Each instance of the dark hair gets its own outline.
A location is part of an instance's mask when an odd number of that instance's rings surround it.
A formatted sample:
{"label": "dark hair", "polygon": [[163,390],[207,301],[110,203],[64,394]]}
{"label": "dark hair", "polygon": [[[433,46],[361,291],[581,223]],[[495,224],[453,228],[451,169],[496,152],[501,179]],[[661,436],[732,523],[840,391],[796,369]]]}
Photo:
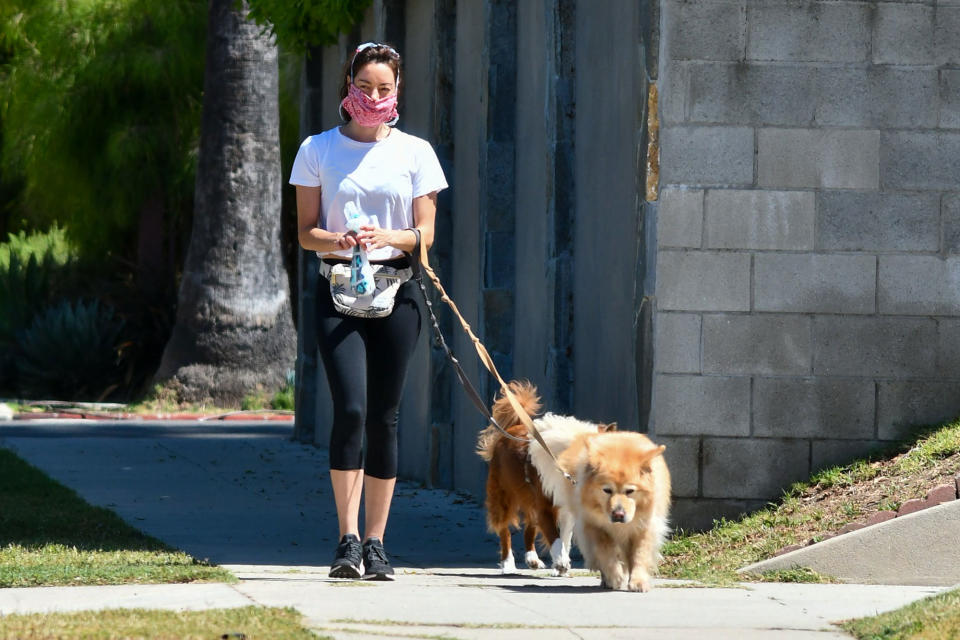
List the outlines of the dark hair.
{"label": "dark hair", "polygon": [[[344,65],[343,76],[343,83],[340,88],[339,94],[341,102],[347,96],[350,82],[354,79],[355,72],[370,63],[383,63],[388,65],[393,72],[397,88],[398,97],[400,89],[399,82],[401,67],[401,59],[399,54],[390,44],[380,43],[375,43],[370,46],[359,45],[362,49],[351,55]],[[341,108],[340,115],[348,122],[353,118]],[[350,81],[346,80],[349,76]]]}

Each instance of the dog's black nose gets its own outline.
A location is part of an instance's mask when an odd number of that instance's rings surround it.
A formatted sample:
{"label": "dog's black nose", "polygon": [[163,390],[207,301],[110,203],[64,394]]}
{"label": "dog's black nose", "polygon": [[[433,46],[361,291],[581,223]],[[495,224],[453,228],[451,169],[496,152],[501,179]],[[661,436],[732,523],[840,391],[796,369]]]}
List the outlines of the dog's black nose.
{"label": "dog's black nose", "polygon": [[615,509],[611,514],[611,521],[614,522],[624,523],[626,519],[626,515],[624,510],[620,509]]}

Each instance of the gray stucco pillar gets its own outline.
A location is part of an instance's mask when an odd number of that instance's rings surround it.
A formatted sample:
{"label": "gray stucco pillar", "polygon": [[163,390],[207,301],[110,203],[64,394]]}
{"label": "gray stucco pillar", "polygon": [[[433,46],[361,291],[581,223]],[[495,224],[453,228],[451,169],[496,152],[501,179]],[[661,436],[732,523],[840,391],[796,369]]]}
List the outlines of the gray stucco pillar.
{"label": "gray stucco pillar", "polygon": [[640,206],[643,197],[640,143],[643,134],[644,72],[640,51],[640,3],[606,3],[578,2],[576,21],[576,122],[574,274],[574,350],[575,414],[584,419],[619,422],[622,427],[637,429],[639,421],[635,359],[635,302],[639,292],[638,273],[643,260]]}

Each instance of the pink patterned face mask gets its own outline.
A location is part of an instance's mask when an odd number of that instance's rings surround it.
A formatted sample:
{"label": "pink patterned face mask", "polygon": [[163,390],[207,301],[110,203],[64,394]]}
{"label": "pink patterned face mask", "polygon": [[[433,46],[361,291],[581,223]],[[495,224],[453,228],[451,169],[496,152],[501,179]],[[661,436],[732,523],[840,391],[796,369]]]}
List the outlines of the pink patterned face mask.
{"label": "pink patterned face mask", "polygon": [[347,96],[343,100],[341,105],[358,124],[365,127],[373,127],[398,119],[397,107],[397,97],[396,93],[377,100],[370,97],[352,83],[349,87]]}

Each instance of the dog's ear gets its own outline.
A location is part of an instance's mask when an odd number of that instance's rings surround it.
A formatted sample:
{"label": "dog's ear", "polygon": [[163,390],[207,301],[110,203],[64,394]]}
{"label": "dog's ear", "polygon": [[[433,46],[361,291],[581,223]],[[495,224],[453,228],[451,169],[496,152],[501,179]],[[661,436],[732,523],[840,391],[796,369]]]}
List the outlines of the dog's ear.
{"label": "dog's ear", "polygon": [[602,433],[613,432],[618,430],[618,425],[615,421],[611,423],[602,423],[598,424],[598,433]]}
{"label": "dog's ear", "polygon": [[660,445],[650,449],[643,452],[640,457],[640,462],[641,466],[647,464],[656,457],[662,454],[665,450],[665,445]]}
{"label": "dog's ear", "polygon": [[592,475],[595,471],[595,466],[593,463],[594,452],[593,439],[589,434],[582,434],[583,447],[579,455],[579,464],[582,471],[590,475]]}

